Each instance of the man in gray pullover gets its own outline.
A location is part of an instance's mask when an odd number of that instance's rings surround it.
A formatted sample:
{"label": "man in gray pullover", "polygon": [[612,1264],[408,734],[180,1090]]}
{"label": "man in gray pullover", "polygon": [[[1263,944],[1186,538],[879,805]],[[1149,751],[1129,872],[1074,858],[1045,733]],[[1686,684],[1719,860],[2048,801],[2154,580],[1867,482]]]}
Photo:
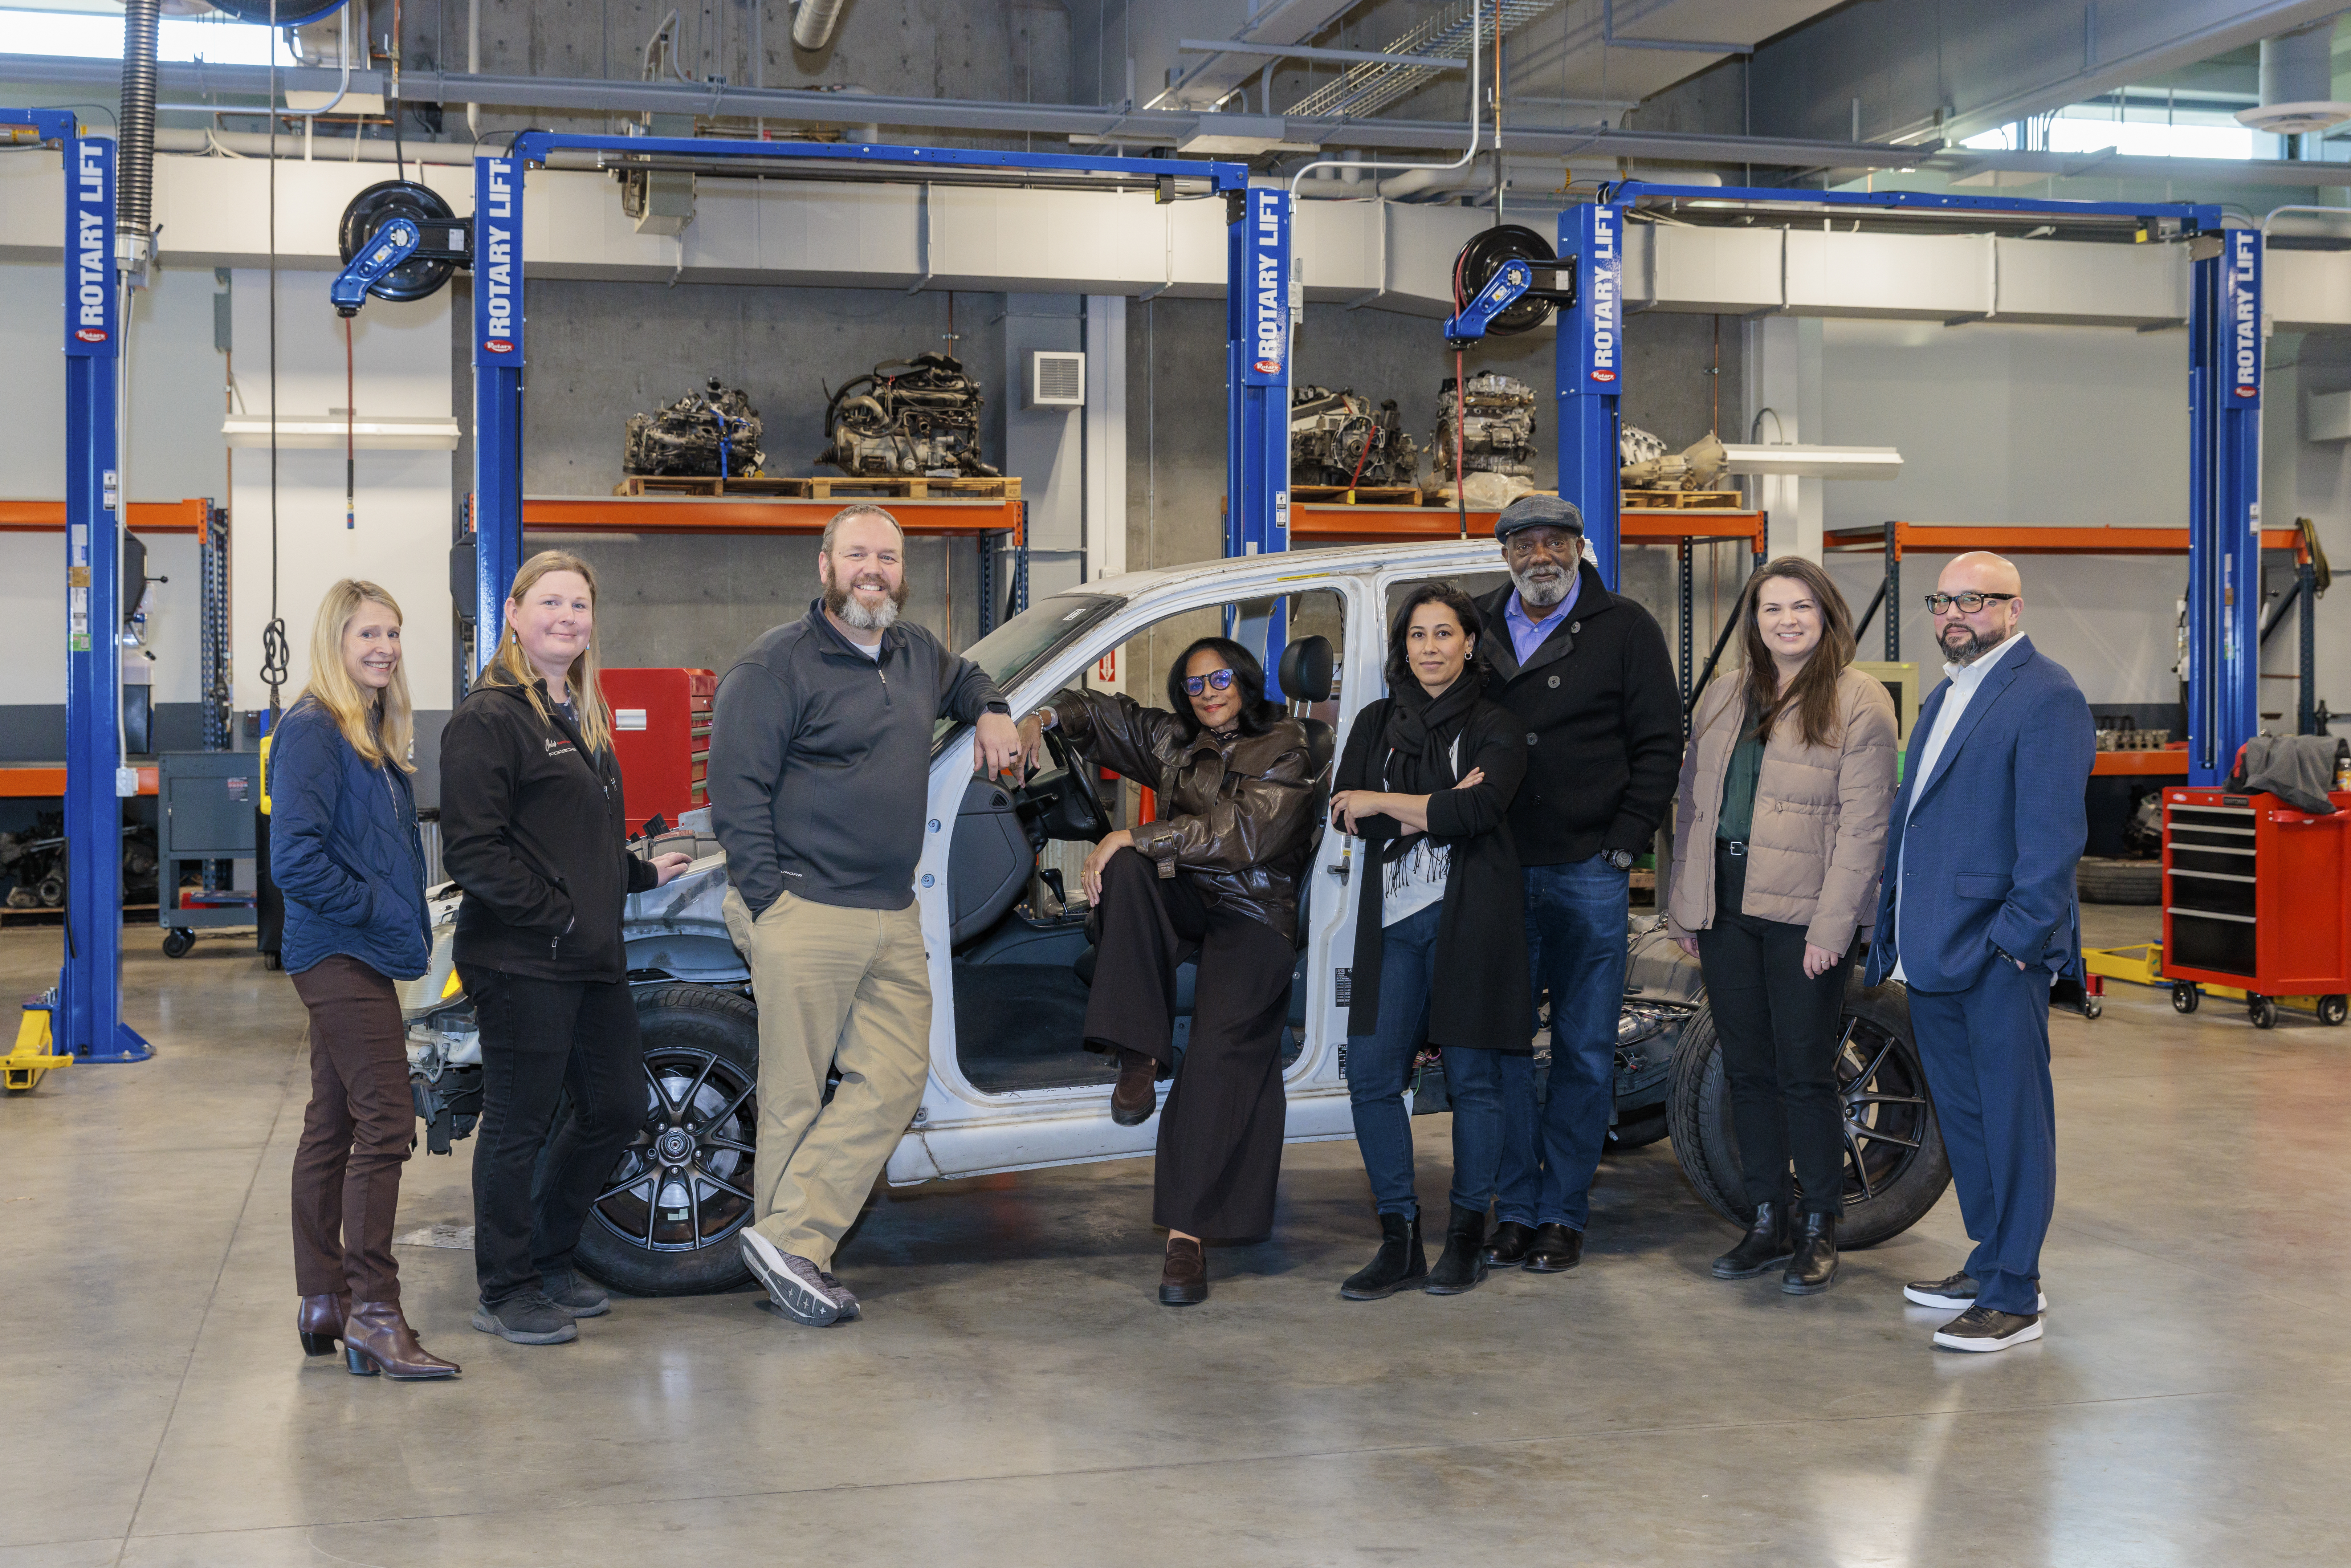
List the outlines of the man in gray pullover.
{"label": "man in gray pullover", "polygon": [[[921,853],[933,727],[944,716],[976,725],[975,764],[994,774],[1022,760],[1021,744],[1001,694],[986,673],[900,615],[906,601],[903,531],[885,509],[852,505],[826,525],[818,562],[823,595],[805,618],[763,633],[722,679],[716,700],[706,774],[714,827],[728,860],[727,924],[748,961],[759,1009],[760,1055],[754,1226],[742,1233],[742,1252],[782,1313],[814,1327],[859,1315],[858,1300],[828,1271],[833,1251],[913,1116],[926,1076],[932,1000],[912,878]],[[830,1104],[823,1098],[829,1069],[838,1065],[841,1081]]]}

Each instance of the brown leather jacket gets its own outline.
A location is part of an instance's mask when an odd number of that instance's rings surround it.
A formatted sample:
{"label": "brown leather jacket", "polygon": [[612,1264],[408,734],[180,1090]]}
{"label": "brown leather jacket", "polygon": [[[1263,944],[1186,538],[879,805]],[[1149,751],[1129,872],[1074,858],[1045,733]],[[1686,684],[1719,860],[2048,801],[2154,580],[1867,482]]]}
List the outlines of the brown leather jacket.
{"label": "brown leather jacket", "polygon": [[1166,710],[1144,707],[1129,696],[1071,688],[1051,699],[1057,727],[1097,763],[1158,792],[1159,821],[1132,829],[1134,848],[1156,862],[1163,879],[1186,872],[1202,895],[1266,925],[1287,939],[1295,939],[1298,880],[1306,869],[1314,827],[1312,801],[1315,782],[1306,730],[1287,714],[1257,736],[1202,731],[1187,743],[1183,722]]}

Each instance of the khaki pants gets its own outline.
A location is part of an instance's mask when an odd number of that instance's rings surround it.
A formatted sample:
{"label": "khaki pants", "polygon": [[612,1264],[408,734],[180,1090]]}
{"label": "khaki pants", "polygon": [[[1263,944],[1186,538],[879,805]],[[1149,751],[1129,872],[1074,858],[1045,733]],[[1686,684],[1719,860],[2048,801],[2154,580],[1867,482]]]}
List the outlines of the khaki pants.
{"label": "khaki pants", "polygon": [[[758,1136],[754,1175],[755,1228],[778,1248],[828,1269],[838,1240],[857,1218],[887,1159],[912,1121],[927,1073],[932,1001],[917,907],[883,912],[819,904],[785,893],[755,920],[732,887],[723,900],[728,929],[748,962],[759,1013],[760,1053]],[[828,1069],[837,1067],[841,1078],[830,1104],[823,1102]]]}

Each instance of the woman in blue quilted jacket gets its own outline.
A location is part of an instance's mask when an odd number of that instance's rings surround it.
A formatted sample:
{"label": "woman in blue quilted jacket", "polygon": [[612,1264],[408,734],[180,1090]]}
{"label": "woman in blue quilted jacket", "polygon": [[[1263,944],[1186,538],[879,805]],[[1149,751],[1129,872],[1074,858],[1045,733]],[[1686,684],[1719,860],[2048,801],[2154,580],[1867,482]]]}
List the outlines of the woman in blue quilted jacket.
{"label": "woman in blue quilted jacket", "polygon": [[395,982],[423,976],[431,955],[423,859],[411,784],[412,706],[402,665],[401,610],[382,587],[346,579],[328,591],[313,627],[308,685],[274,727],[269,765],[272,877],[285,897],[282,961],[310,1015],[311,1094],[293,1168],[293,1221],[300,1340],[308,1354],[329,1354],[340,1339],[350,1373],[407,1381],[454,1377],[459,1366],[425,1352],[403,1317],[392,1245],[401,1172],[414,1141],[402,1009]]}

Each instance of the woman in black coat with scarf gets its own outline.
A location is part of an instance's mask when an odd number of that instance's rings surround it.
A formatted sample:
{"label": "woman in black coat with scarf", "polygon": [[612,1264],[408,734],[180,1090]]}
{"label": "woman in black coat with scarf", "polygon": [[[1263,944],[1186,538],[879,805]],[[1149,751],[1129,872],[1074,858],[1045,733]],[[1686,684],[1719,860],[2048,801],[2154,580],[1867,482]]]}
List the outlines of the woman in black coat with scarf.
{"label": "woman in black coat with scarf", "polygon": [[[1365,841],[1368,862],[1360,883],[1347,1061],[1353,1122],[1384,1236],[1378,1254],[1341,1287],[1346,1300],[1378,1300],[1416,1281],[1432,1294],[1461,1294],[1485,1279],[1484,1227],[1501,1154],[1503,1106],[1498,1055],[1532,1050],[1523,999],[1528,987],[1522,874],[1506,814],[1526,768],[1525,747],[1511,715],[1483,697],[1474,662],[1479,615],[1468,597],[1446,583],[1415,589],[1395,617],[1386,674],[1390,694],[1356,716],[1335,779],[1333,823]],[[1444,1250],[1433,1270],[1426,1264],[1415,1186],[1412,1137],[1402,1091],[1422,1041],[1440,1047],[1453,1114],[1454,1172]]]}

